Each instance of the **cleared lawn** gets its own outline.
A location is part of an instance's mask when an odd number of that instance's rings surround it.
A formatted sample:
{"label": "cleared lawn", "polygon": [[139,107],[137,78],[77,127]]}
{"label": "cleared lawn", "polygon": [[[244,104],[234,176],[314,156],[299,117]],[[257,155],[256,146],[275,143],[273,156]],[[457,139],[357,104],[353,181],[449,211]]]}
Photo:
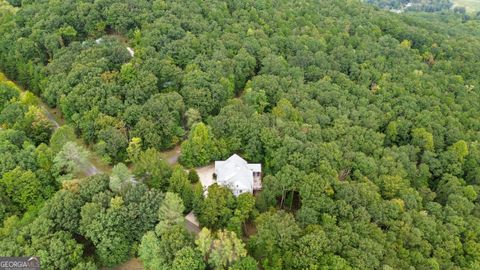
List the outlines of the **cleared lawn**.
{"label": "cleared lawn", "polygon": [[454,6],[461,6],[465,7],[467,12],[470,13],[475,13],[479,11],[480,11],[480,0],[453,0]]}

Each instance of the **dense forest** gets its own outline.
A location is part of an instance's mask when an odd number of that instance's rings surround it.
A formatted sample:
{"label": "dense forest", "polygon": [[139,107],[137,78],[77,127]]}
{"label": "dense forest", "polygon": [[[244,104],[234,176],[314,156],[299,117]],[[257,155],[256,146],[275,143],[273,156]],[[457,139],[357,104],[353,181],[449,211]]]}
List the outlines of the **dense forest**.
{"label": "dense forest", "polygon": [[434,12],[442,10],[451,8],[453,4],[451,0],[363,0],[367,3],[375,5],[381,8],[395,10],[401,10],[405,9],[411,11],[417,11]]}
{"label": "dense forest", "polygon": [[[233,270],[286,269],[480,269],[480,21],[452,11],[396,14],[353,0],[238,0],[218,1],[128,0],[0,1],[0,108],[0,256],[40,256],[43,269],[90,270],[116,266],[134,257],[140,257],[146,269],[229,269]],[[195,168],[235,154],[263,165],[263,192],[235,197],[228,188],[211,185],[205,198]],[[90,155],[98,155],[112,170],[87,177],[82,171]],[[44,114],[41,101],[60,111],[67,124],[57,128]],[[184,227],[184,216],[193,210],[203,228],[196,236]],[[181,145],[180,164],[169,165],[161,152]]]}

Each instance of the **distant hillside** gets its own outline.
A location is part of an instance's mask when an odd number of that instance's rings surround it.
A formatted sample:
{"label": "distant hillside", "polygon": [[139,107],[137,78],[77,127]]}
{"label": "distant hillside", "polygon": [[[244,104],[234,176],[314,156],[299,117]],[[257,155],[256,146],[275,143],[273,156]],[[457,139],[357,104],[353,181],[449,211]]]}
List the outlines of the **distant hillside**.
{"label": "distant hillside", "polygon": [[411,11],[420,11],[433,12],[451,8],[453,3],[449,0],[363,0],[368,3],[372,4],[381,8],[386,9],[398,11],[410,10]]}
{"label": "distant hillside", "polygon": [[480,0],[452,0],[454,4],[455,7],[465,7],[467,13],[475,13],[480,12]]}

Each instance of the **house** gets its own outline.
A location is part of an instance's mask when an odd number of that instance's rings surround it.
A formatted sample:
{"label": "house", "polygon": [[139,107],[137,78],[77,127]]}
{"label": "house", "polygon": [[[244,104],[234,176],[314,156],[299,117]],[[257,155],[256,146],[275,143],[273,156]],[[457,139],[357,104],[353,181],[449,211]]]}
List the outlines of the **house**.
{"label": "house", "polygon": [[231,157],[224,161],[215,161],[215,175],[217,184],[230,188],[235,196],[239,195],[246,192],[251,193],[262,189],[261,178],[261,164],[250,164],[242,158],[236,154],[231,156]]}

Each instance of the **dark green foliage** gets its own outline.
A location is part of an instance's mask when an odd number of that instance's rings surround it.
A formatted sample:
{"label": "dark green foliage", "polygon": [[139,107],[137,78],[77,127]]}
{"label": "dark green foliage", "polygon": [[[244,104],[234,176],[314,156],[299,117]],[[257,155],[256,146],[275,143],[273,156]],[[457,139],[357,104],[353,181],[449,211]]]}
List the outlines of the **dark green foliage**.
{"label": "dark green foliage", "polygon": [[188,178],[191,183],[194,184],[199,182],[199,176],[196,170],[194,169],[190,169],[192,170],[189,170],[188,174]]}
{"label": "dark green foliage", "polygon": [[83,179],[77,186],[73,185],[67,190],[62,190],[49,200],[38,214],[34,213],[33,220],[26,220],[28,212],[22,220],[12,219],[0,231],[0,240],[2,244],[0,255],[10,255],[33,254],[42,258],[42,269],[73,269],[78,263],[77,269],[97,269],[94,263],[84,262],[83,251],[86,244],[95,254],[95,259],[98,265],[115,265],[128,259],[131,255],[134,243],[139,241],[145,232],[152,229],[158,221],[158,217],[150,213],[156,213],[163,197],[157,190],[148,190],[145,186],[140,184],[132,187],[121,197],[113,197],[113,193],[108,190],[108,175],[99,175],[89,178]]}
{"label": "dark green foliage", "polygon": [[193,246],[193,240],[191,236],[186,230],[184,223],[183,213],[184,207],[181,199],[176,193],[167,193],[158,211],[159,224],[155,228],[155,232],[151,231],[146,233],[142,238],[141,244],[139,248],[139,255],[147,269],[159,269],[171,267],[173,265],[184,268],[190,265],[194,270],[202,266],[203,262],[197,260],[200,256],[193,250],[189,248]]}
{"label": "dark green foliage", "polygon": [[228,188],[214,184],[208,188],[208,194],[207,196],[201,205],[201,209],[198,218],[201,225],[209,228],[216,229],[222,228],[226,226],[229,221],[233,216],[233,212],[235,208],[236,203],[235,198],[232,193]]}
{"label": "dark green foliage", "polygon": [[380,7],[381,8],[396,10],[402,10],[406,9],[408,11],[421,11],[432,12],[439,11],[445,9],[449,9],[454,3],[450,0],[363,0],[366,2]]}
{"label": "dark green foliage", "polygon": [[138,180],[142,181],[148,185],[148,186],[160,189],[165,190],[168,185],[169,178],[171,177],[172,172],[172,168],[168,165],[159,152],[152,148],[140,153],[138,160],[135,164],[133,169],[133,173]]}
{"label": "dark green foliage", "polygon": [[43,201],[51,197],[53,192],[57,189],[57,184],[52,174],[52,165],[53,155],[48,146],[42,144],[37,147],[26,137],[24,132],[11,129],[0,130],[0,200],[2,201],[1,214],[1,220],[9,215],[16,214],[21,214],[30,208],[38,205]]}
{"label": "dark green foliage", "polygon": [[215,140],[211,131],[208,126],[201,122],[194,125],[189,135],[188,140],[184,141],[181,146],[181,151],[180,162],[188,168],[196,167],[205,165],[212,160],[220,156],[216,140]]}
{"label": "dark green foliage", "polygon": [[[46,203],[53,211],[40,206],[58,187],[52,173],[54,155],[61,149],[74,130],[52,136],[52,150],[42,143],[50,141],[51,128],[27,96],[20,95],[12,85],[0,83],[0,180],[0,218],[6,221],[0,239],[1,255],[43,254],[49,269],[87,268],[82,251],[87,249],[97,264],[110,266],[130,258],[142,238],[141,253],[148,268],[203,268],[195,246],[181,223],[183,210],[193,208],[201,224],[216,230],[228,229],[239,234],[247,230],[249,253],[263,269],[473,269],[479,268],[479,163],[480,21],[460,8],[449,10],[450,1],[370,1],[389,9],[401,9],[409,2],[414,5],[404,11],[425,10],[439,13],[409,12],[394,14],[357,1],[338,0],[142,1],[11,1],[17,8],[0,1],[0,70],[59,109],[67,122],[105,160],[113,164],[130,161],[138,185],[109,189],[109,175],[91,179],[93,184],[72,181]],[[235,198],[228,189],[213,185],[204,200],[201,184],[180,169],[171,170],[159,151],[181,144],[180,162],[190,169],[238,153],[250,161],[263,163],[263,192],[256,197],[257,214],[252,198]],[[176,191],[184,201],[174,225],[152,232],[159,220],[156,212],[163,198],[156,189]],[[250,257],[226,264],[220,247],[213,262],[205,257],[201,258],[211,266],[253,269]],[[57,248],[59,242],[65,243],[65,249]],[[126,46],[135,51],[133,58]]]}
{"label": "dark green foliage", "polygon": [[79,229],[82,235],[93,243],[96,250],[96,254],[101,265],[110,266],[116,265],[127,260],[131,254],[132,244],[140,239],[145,231],[152,229],[157,220],[151,213],[156,213],[163,196],[155,190],[148,191],[143,185],[134,185],[124,197],[112,197],[111,193],[105,193],[103,202],[94,200],[90,203],[84,204],[81,209],[81,216]]}
{"label": "dark green foliage", "polygon": [[175,166],[169,181],[169,186],[168,190],[175,193],[179,194],[184,204],[186,214],[192,210],[194,199],[194,187],[190,182],[188,178],[189,175],[182,166]]}
{"label": "dark green foliage", "polygon": [[4,82],[0,81],[0,111],[4,111],[3,110],[8,103],[14,98],[18,98],[19,96],[19,90],[13,85],[6,82]]}

